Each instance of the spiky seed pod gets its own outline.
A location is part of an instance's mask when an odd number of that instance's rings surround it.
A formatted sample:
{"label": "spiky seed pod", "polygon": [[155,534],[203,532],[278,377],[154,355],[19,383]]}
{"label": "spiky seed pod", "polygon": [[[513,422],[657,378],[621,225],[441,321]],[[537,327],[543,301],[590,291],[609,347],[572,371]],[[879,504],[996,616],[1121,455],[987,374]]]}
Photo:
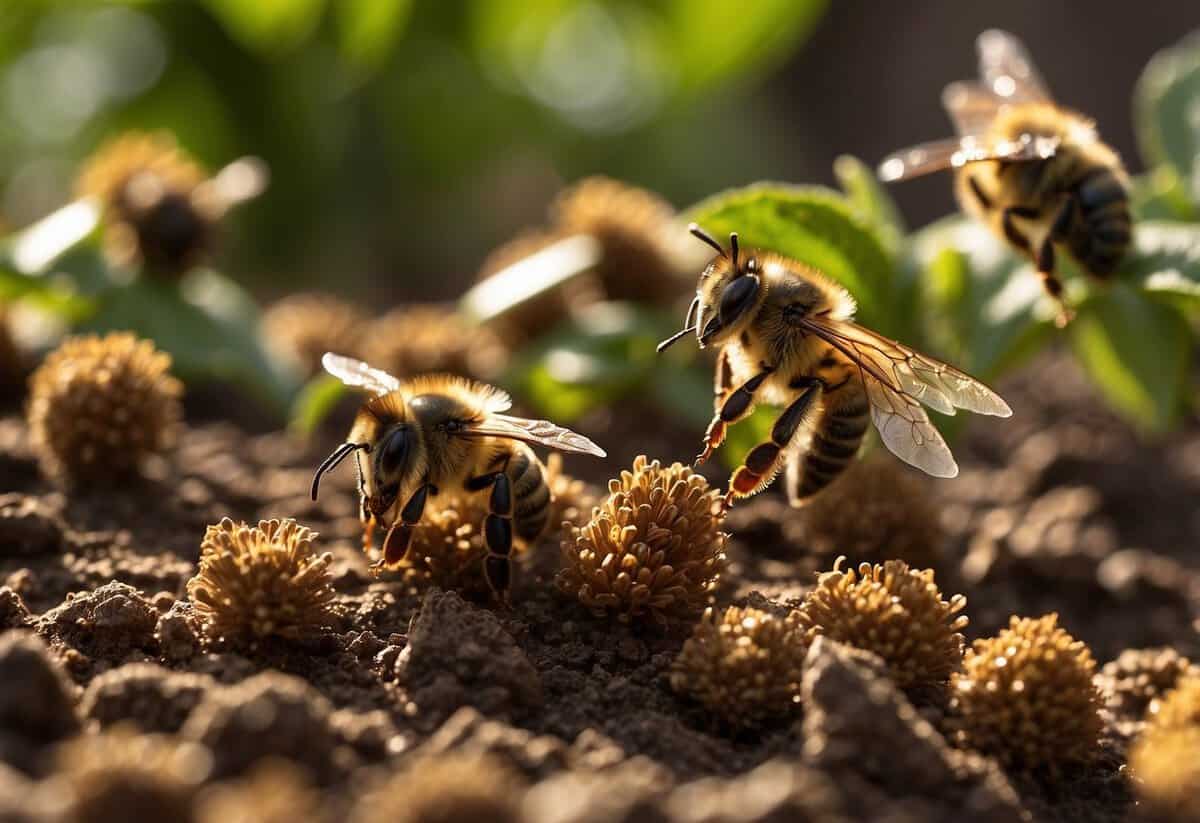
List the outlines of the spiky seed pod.
{"label": "spiky seed pod", "polygon": [[506,348],[491,330],[470,323],[450,307],[437,304],[417,304],[394,309],[371,322],[364,331],[361,349],[366,361],[399,377],[406,377],[430,371],[444,371],[485,379],[493,376],[503,367],[507,354]]}
{"label": "spiky seed pod", "polygon": [[994,637],[976,640],[965,656],[962,670],[952,680],[953,738],[958,745],[994,755],[1009,767],[1057,774],[1068,764],[1090,761],[1097,754],[1103,725],[1100,715],[1101,695],[1093,683],[1095,664],[1089,648],[1057,625],[1058,614],[1052,613],[1036,619],[1012,617],[1009,626]]}
{"label": "spiky seed pod", "polygon": [[820,635],[875,653],[885,662],[894,681],[903,689],[943,686],[961,663],[964,640],[961,632],[969,620],[961,613],[967,602],[961,594],[945,600],[935,582],[933,570],[914,570],[901,560],[890,560],[880,565],[860,564],[857,571],[839,568],[846,558],[838,558],[832,571],[819,574],[817,586],[806,596],[799,610],[800,621],[807,633],[808,642]]}
{"label": "spiky seed pod", "polygon": [[[446,590],[454,590],[471,596],[490,597],[491,590],[483,573],[483,560],[488,552],[480,529],[488,513],[484,498],[479,495],[453,497],[431,501],[421,522],[414,530],[410,550],[399,570],[404,581],[415,588],[422,589],[431,585]],[[514,544],[514,557],[525,549],[519,544]]]}
{"label": "spiky seed pod", "polygon": [[56,756],[58,770],[48,794],[68,800],[64,820],[94,823],[113,823],[132,820],[191,820],[192,799],[212,768],[211,754],[204,746],[159,735],[143,735],[128,727],[118,726],[98,734],[82,735],[62,747]]}
{"label": "spiky seed pod", "polygon": [[562,456],[558,453],[552,453],[548,458],[546,464],[546,481],[551,491],[552,497],[550,513],[548,520],[552,528],[557,528],[561,524],[568,523],[572,526],[581,527],[587,523],[599,499],[596,490],[583,481],[564,473]]}
{"label": "spiky seed pod", "polygon": [[438,756],[423,756],[360,800],[350,818],[353,823],[452,823],[456,821],[492,821],[496,823],[521,823],[520,803],[524,788],[523,781],[503,762],[491,756],[450,753]]}
{"label": "spiky seed pod", "polygon": [[1185,822],[1200,820],[1200,727],[1193,726],[1189,728],[1164,729],[1143,734],[1130,750],[1129,763],[1134,788],[1141,802],[1139,806],[1155,820]]}
{"label": "spiky seed pod", "polygon": [[624,621],[647,614],[660,622],[669,618],[694,615],[706,607],[724,566],[727,535],[721,531],[721,495],[702,477],[678,462],[664,469],[658,461],[649,462],[643,454],[634,460],[632,470],[609,482],[609,493],[584,526],[574,528],[562,538],[563,569],[558,573],[557,584],[598,615],[611,614]]}
{"label": "spiky seed pod", "polygon": [[562,234],[583,233],[596,238],[603,247],[603,261],[598,269],[605,293],[610,299],[660,302],[670,301],[678,297],[682,276],[672,253],[672,235],[677,227],[674,209],[663,199],[649,191],[612,179],[598,176],[583,179],[560,194],[551,207],[551,221]]}
{"label": "spiky seed pod", "polygon": [[728,607],[720,617],[709,607],[672,665],[670,682],[673,689],[698,701],[727,726],[734,728],[752,728],[795,713],[799,708],[803,662],[808,648],[804,629],[795,611],[782,618],[753,608]]}
{"label": "spiky seed pod", "polygon": [[365,312],[351,303],[333,295],[312,292],[293,295],[277,301],[263,314],[262,325],[264,336],[272,348],[296,364],[308,376],[322,372],[321,359],[324,353],[331,352],[359,357],[362,338],[369,321]]}
{"label": "spiky seed pod", "polygon": [[1105,696],[1107,707],[1122,719],[1140,719],[1152,704],[1174,688],[1182,678],[1200,676],[1200,668],[1171,648],[1128,649],[1122,652],[1117,659],[1105,664],[1095,681]]}
{"label": "spiky seed pod", "polygon": [[31,441],[48,476],[88,482],[115,477],[135,471],[148,456],[164,451],[173,441],[176,427],[182,416],[182,384],[170,375],[171,357],[130,333],[113,333],[101,338],[93,335],[69,338],[47,357],[30,378],[27,417]]}
{"label": "spiky seed pod", "polygon": [[812,552],[833,557],[844,555],[853,563],[900,559],[919,569],[937,566],[945,539],[939,515],[925,478],[889,456],[875,456],[852,464],[842,477],[822,494],[814,496],[797,514],[803,527],[806,545]]}
{"label": "spiky seed pod", "polygon": [[208,528],[202,542],[198,572],[186,585],[203,634],[208,641],[254,641],[273,636],[289,639],[301,639],[329,629],[335,623],[334,596],[329,568],[333,555],[316,553],[312,545],[317,534],[292,520],[265,520],[254,527],[225,518]]}
{"label": "spiky seed pod", "polygon": [[168,275],[182,274],[207,251],[213,238],[215,217],[197,194],[199,186],[207,177],[203,168],[179,146],[171,134],[163,132],[131,132],[117,137],[99,149],[86,163],[80,173],[76,187],[79,196],[99,198],[105,209],[108,222],[105,235],[105,250],[118,265],[129,265],[142,260],[151,271]]}
{"label": "spiky seed pod", "polygon": [[1170,690],[1162,699],[1151,701],[1146,718],[1152,731],[1200,728],[1200,677],[1188,676],[1177,683],[1174,689]]}

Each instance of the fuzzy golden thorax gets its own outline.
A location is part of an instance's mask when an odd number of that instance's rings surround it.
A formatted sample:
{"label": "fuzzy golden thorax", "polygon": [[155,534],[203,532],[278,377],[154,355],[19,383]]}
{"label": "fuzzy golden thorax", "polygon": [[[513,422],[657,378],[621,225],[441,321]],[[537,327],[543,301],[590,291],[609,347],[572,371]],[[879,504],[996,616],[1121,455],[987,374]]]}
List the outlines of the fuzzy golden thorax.
{"label": "fuzzy golden thorax", "polygon": [[426,375],[407,381],[401,389],[369,400],[361,407],[347,442],[369,444],[370,450],[356,452],[365,510],[384,521],[399,500],[401,504],[425,482],[436,487],[456,487],[513,446],[491,437],[465,438],[454,435],[466,424],[480,420],[492,411],[505,396],[491,386],[448,375]]}

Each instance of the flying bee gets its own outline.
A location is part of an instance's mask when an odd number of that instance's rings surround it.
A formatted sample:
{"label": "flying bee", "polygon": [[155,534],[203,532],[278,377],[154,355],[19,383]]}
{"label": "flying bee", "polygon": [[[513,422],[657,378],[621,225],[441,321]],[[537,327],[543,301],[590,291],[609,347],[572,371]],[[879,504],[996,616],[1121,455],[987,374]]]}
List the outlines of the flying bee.
{"label": "flying bee", "polygon": [[996,235],[1033,261],[1047,291],[1061,305],[1057,323],[1062,327],[1072,316],[1063,301],[1062,285],[1056,274],[1056,245],[1064,246],[1089,274],[1102,280],[1112,274],[1131,244],[1129,178],[1117,154],[1099,138],[1093,120],[1055,104],[1025,48],[1012,34],[990,29],[978,37],[980,82],[953,82],[943,91],[942,102],[959,136],[923,144],[890,155],[879,164],[879,177],[887,183],[949,168],[956,169],[955,193],[963,210],[989,226]]}
{"label": "flying bee", "polygon": [[602,457],[607,454],[588,438],[543,420],[533,420],[502,414],[512,405],[508,394],[494,387],[451,375],[430,374],[403,381],[353,358],[327,353],[322,358],[324,369],[347,385],[374,394],[359,410],[346,442],[337,447],[317,469],[312,483],[312,500],[317,499],[321,477],[353,453],[357,465],[364,552],[370,552],[376,523],[387,529],[381,558],[372,568],[376,570],[396,568],[407,555],[415,526],[420,522],[428,497],[446,489],[488,494],[488,512],[482,528],[487,552],[483,566],[488,583],[500,598],[506,594],[510,578],[510,554],[514,538],[531,543],[546,529],[552,495],[546,481],[546,469],[527,443]]}
{"label": "flying bee", "polygon": [[955,477],[959,468],[946,444],[920,404],[951,415],[958,408],[1003,418],[1012,415],[1009,406],[997,394],[969,375],[853,323],[856,304],[848,292],[811,267],[772,252],[740,251],[737,234],[731,234],[728,251],[694,223],[689,230],[719,253],[703,272],[683,330],[659,344],[659,352],[693,332],[701,348],[718,346],[714,412],[697,463],[702,463],[724,442],[727,427],[748,415],[757,401],[783,406],[768,440],[754,447],[731,477],[725,505],[767,488],[786,463],[786,490],[791,504],[798,506],[830,484],[856,456],[871,419],[888,449],[902,460],[936,477]]}

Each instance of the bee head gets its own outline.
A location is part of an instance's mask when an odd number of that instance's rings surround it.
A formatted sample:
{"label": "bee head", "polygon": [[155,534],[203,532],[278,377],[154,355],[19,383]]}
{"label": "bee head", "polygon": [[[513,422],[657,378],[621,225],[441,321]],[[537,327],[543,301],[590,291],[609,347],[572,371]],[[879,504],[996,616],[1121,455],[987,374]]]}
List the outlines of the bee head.
{"label": "bee head", "polygon": [[688,227],[692,234],[716,250],[718,255],[701,274],[696,296],[690,307],[684,329],[659,345],[660,352],[688,334],[695,333],[701,348],[721,342],[738,333],[754,315],[754,310],[761,305],[763,294],[760,263],[753,254],[741,258],[737,233],[731,233],[728,251],[695,223]]}

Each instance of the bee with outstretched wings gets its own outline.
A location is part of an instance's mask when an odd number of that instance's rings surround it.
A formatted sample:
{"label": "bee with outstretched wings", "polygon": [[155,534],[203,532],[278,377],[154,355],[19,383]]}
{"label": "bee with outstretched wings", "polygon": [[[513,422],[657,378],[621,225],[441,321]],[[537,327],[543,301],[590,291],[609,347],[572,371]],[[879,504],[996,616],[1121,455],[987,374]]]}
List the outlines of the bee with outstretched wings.
{"label": "bee with outstretched wings", "polygon": [[987,224],[999,238],[1033,262],[1049,294],[1060,302],[1059,324],[1071,319],[1056,272],[1056,248],[1066,249],[1093,277],[1108,278],[1119,264],[1130,245],[1129,178],[1117,154],[1099,139],[1094,122],[1055,103],[1024,46],[1011,34],[993,29],[978,37],[979,81],[950,83],[941,100],[959,136],[920,144],[889,155],[879,165],[879,178],[889,183],[948,169],[956,171],[956,195],[964,211]]}
{"label": "bee with outstretched wings", "polygon": [[588,438],[545,420],[535,420],[504,414],[512,406],[508,394],[494,387],[452,375],[434,374],[402,380],[353,358],[327,353],[322,360],[325,369],[348,386],[373,394],[360,408],[346,442],[336,448],[315,472],[311,496],[316,500],[321,477],[353,454],[358,468],[365,551],[370,551],[376,522],[388,528],[377,569],[397,568],[406,559],[415,527],[421,520],[428,497],[444,492],[454,495],[488,493],[488,513],[482,528],[489,554],[483,560],[487,580],[499,597],[507,593],[510,576],[509,558],[514,538],[530,543],[545,530],[550,512],[551,495],[544,466],[528,444],[601,457],[606,453]]}
{"label": "bee with outstretched wings", "polygon": [[753,448],[731,478],[726,505],[765,489],[786,465],[786,487],[790,502],[799,506],[833,482],[857,454],[872,421],[886,447],[905,462],[937,477],[954,477],[959,469],[946,443],[925,412],[923,405],[951,415],[958,409],[1007,418],[1012,412],[1002,398],[973,377],[853,322],[855,302],[845,290],[809,266],[774,253],[740,250],[737,235],[731,235],[728,251],[696,225],[691,232],[719,253],[703,272],[683,330],[660,345],[660,351],[694,332],[701,347],[718,347],[715,412],[697,462],[703,462],[723,443],[728,427],[748,415],[757,401],[772,402],[784,407],[767,440]]}

